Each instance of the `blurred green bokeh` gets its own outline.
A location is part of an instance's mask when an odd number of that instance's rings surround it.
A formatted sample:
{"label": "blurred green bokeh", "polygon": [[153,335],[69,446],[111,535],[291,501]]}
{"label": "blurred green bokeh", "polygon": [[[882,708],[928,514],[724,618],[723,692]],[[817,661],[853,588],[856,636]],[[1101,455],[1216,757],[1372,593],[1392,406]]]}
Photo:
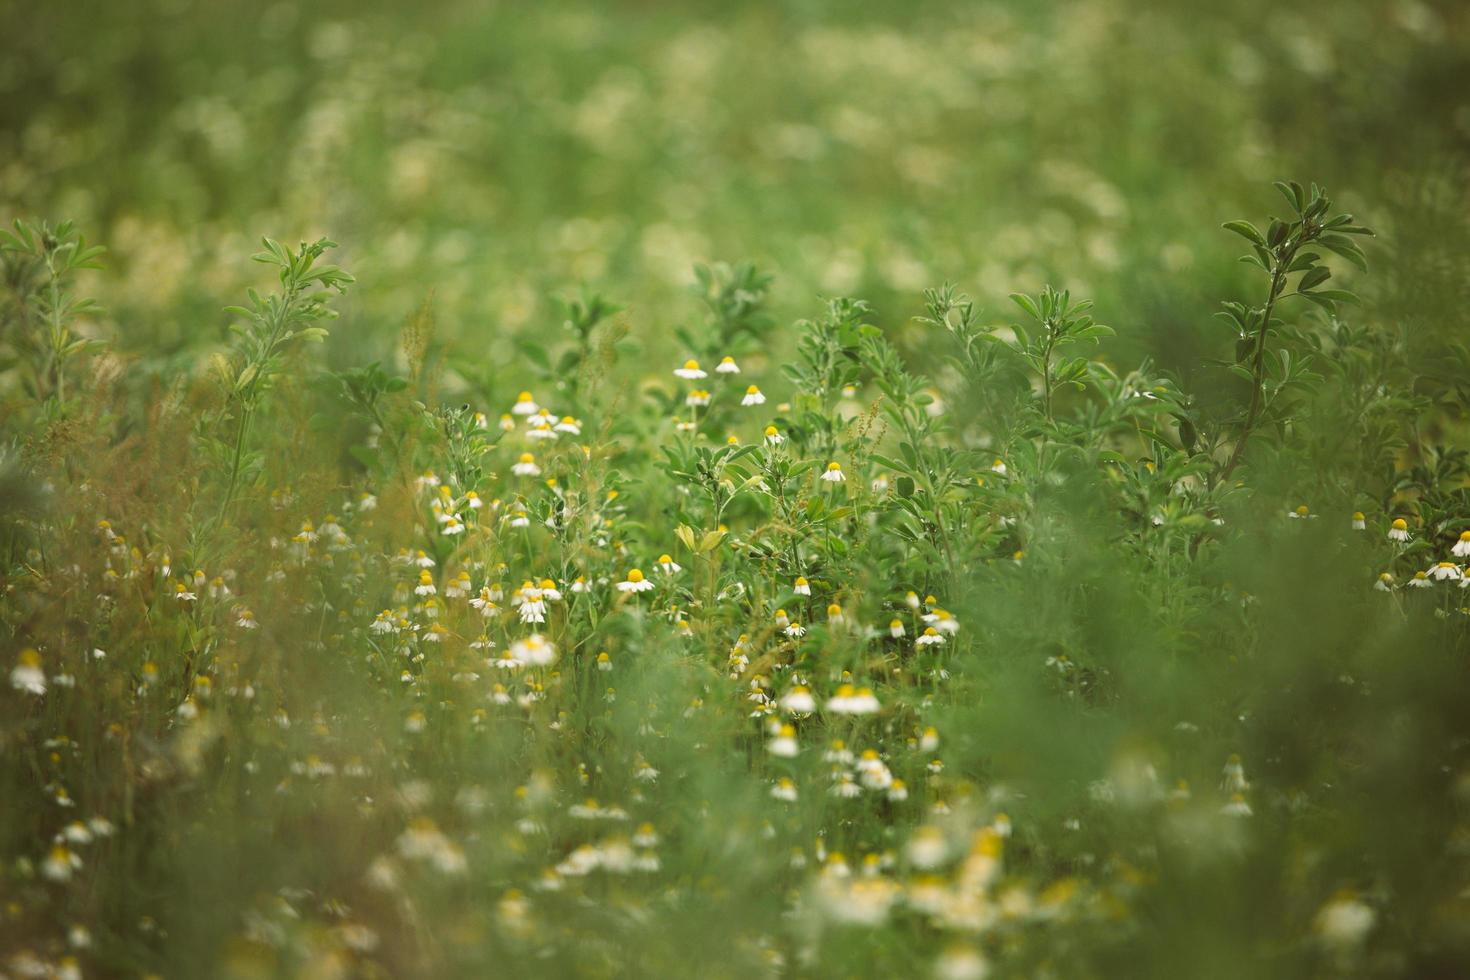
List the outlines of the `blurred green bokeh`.
{"label": "blurred green bokeh", "polygon": [[123,4],[3,4],[0,18],[0,211],[69,218],[116,253],[100,296],[126,328],[122,350],[188,359],[224,336],[219,305],[253,275],[240,260],[263,233],[290,240],[331,233],[362,283],[333,342],[336,362],[394,356],[398,325],[433,290],[440,339],[494,364],[509,360],[504,337],[556,324],[548,296],[586,281],[629,303],[635,339],[663,347],[694,261],[753,259],[779,272],[774,308],[784,317],[810,313],[818,295],[864,295],[894,329],[917,311],[920,288],[954,280],[1000,317],[1004,295],[1052,281],[1097,299],[1101,317],[1123,328],[1111,349],[1123,363],[1146,354],[1204,386],[1218,380],[1199,366],[1229,342],[1209,315],[1246,282],[1220,221],[1277,207],[1270,179],[1316,180],[1374,222],[1390,246],[1376,257],[1415,271],[1380,280],[1388,316],[1420,319],[1437,332],[1467,276],[1466,163],[1470,145],[1470,12],[1460,2],[1010,3],[258,3],[145,0]]}

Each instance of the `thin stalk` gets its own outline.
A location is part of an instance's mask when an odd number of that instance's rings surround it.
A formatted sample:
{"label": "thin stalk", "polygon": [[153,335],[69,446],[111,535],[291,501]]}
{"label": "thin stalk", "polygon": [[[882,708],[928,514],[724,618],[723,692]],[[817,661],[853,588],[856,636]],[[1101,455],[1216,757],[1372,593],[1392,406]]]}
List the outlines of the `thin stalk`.
{"label": "thin stalk", "polygon": [[1263,405],[1266,342],[1274,309],[1284,289],[1289,269],[1299,248],[1312,238],[1313,228],[1309,222],[1302,226],[1297,239],[1278,256],[1274,266],[1267,300],[1261,314],[1260,323],[1255,339],[1255,348],[1252,361],[1252,385],[1251,398],[1241,433],[1221,474],[1221,481],[1228,480],[1242,458],[1247,443],[1259,418]]}

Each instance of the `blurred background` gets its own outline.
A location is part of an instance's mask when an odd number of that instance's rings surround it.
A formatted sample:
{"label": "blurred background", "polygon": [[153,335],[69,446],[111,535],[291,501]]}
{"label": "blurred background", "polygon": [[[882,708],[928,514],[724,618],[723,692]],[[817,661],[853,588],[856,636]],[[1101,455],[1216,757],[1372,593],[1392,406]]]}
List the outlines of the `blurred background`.
{"label": "blurred background", "polygon": [[1051,282],[1097,298],[1100,319],[1120,329],[1108,352],[1124,363],[1147,354],[1200,385],[1202,359],[1229,350],[1216,305],[1255,288],[1222,221],[1280,209],[1271,179],[1316,180],[1379,232],[1372,284],[1357,278],[1383,316],[1422,321],[1423,357],[1440,350],[1470,275],[1470,5],[1412,0],[1205,4],[1095,0],[1001,3],[633,2],[557,3],[132,0],[128,3],[0,4],[0,217],[69,218],[114,253],[92,287],[110,311],[112,341],[161,373],[222,343],[227,321],[220,308],[261,276],[246,259],[263,233],[288,241],[328,234],[344,245],[338,259],[360,278],[326,356],[335,367],[397,356],[400,325],[432,292],[438,342],[510,379],[525,372],[505,340],[558,325],[551,297],[586,284],[627,305],[634,344],[671,349],[670,328],[697,308],[686,296],[694,261],[752,259],[777,273],[772,307],[783,319],[815,313],[818,295],[862,295],[915,359],[924,352],[902,334],[926,287],[953,280],[997,318],[1009,319],[1005,295]]}

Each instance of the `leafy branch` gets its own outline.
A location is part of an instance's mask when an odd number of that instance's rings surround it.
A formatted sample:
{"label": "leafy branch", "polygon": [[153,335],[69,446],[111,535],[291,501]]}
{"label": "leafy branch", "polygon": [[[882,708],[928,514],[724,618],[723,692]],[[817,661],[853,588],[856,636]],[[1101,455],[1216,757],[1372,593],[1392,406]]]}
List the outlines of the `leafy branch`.
{"label": "leafy branch", "polygon": [[[1332,205],[1322,189],[1313,183],[1309,194],[1298,182],[1277,182],[1277,186],[1297,216],[1290,221],[1273,217],[1265,234],[1246,220],[1229,221],[1222,226],[1249,241],[1253,252],[1240,260],[1259,267],[1268,280],[1266,298],[1258,308],[1228,301],[1222,315],[1238,329],[1237,362],[1231,369],[1251,384],[1250,400],[1231,454],[1221,472],[1221,480],[1228,479],[1243,457],[1248,440],[1260,422],[1266,402],[1269,339],[1284,326],[1274,314],[1279,301],[1299,296],[1333,313],[1338,303],[1358,301],[1355,295],[1345,290],[1320,288],[1332,277],[1330,269],[1321,264],[1321,254],[1310,249],[1317,246],[1345,258],[1362,271],[1368,270],[1364,254],[1352,236],[1373,236],[1370,229],[1355,224],[1352,214],[1328,216]],[[1290,360],[1278,359],[1283,371],[1289,375]],[[1289,281],[1297,276],[1295,287],[1288,292]]]}
{"label": "leafy branch", "polygon": [[329,332],[317,323],[337,316],[327,304],[334,290],[342,294],[355,278],[337,266],[316,264],[323,254],[337,244],[324,238],[309,245],[303,242],[294,253],[269,238],[262,239],[265,250],[252,256],[253,261],[277,267],[281,289],[265,297],[253,288],[246,291],[250,306],[228,306],[225,311],[246,321],[230,326],[236,337],[231,356],[220,364],[220,371],[228,392],[223,417],[235,422],[229,449],[229,476],[221,513],[229,510],[249,461],[246,450],[251,425],[264,396],[282,370],[284,355],[295,341],[323,341]]}
{"label": "leafy branch", "polygon": [[30,364],[34,396],[39,403],[53,397],[58,406],[65,402],[67,364],[78,355],[100,349],[102,342],[75,335],[71,326],[80,318],[101,311],[93,299],[73,297],[72,287],[77,271],[102,267],[99,260],[105,249],[100,246],[89,246],[69,220],[52,229],[47,223],[36,226],[16,219],[12,231],[0,231],[0,254],[4,259],[5,279],[15,298],[19,328],[9,340]]}
{"label": "leafy branch", "polygon": [[1069,291],[1058,291],[1049,285],[1036,297],[1013,293],[1010,299],[1042,327],[1034,339],[1020,326],[1014,328],[1017,339],[1014,348],[1040,377],[1042,384],[1042,412],[1049,427],[1054,423],[1053,403],[1055,392],[1068,385],[1084,388],[1090,359],[1079,355],[1065,360],[1057,359],[1063,348],[1075,343],[1088,340],[1095,342],[1115,333],[1110,327],[1096,323],[1090,313],[1092,302],[1088,300],[1071,301]]}

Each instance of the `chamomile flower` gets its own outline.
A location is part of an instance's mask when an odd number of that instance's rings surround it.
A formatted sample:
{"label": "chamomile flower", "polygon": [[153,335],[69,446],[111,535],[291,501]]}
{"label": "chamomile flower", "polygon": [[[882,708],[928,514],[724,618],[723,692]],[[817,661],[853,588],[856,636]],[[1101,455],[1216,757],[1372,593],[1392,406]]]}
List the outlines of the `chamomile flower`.
{"label": "chamomile flower", "polygon": [[57,882],[65,882],[71,879],[73,873],[82,867],[82,860],[63,843],[57,842],[51,849],[41,866],[42,875],[49,880]]}
{"label": "chamomile flower", "polygon": [[1249,789],[1249,783],[1246,778],[1241,757],[1237,754],[1230,754],[1222,771],[1221,788],[1232,793],[1242,793]]}
{"label": "chamomile flower", "polygon": [[489,617],[494,615],[498,610],[497,604],[491,597],[491,589],[487,586],[482,586],[478,593],[468,601],[471,607],[477,610],[484,616]]}
{"label": "chamomile flower", "polygon": [[780,726],[775,737],[767,745],[768,752],[775,756],[783,758],[794,758],[799,752],[799,745],[796,739],[796,732],[794,727],[788,724]]}
{"label": "chamomile flower", "polygon": [[660,570],[666,574],[671,575],[676,573],[682,570],[682,566],[677,563],[667,554],[663,554],[658,559],[657,563]]}
{"label": "chamomile flower", "polygon": [[870,483],[870,490],[876,495],[882,495],[887,493],[890,483],[887,473],[879,473]]}
{"label": "chamomile flower", "polygon": [[845,619],[844,614],[841,606],[835,603],[828,605],[827,610],[828,620],[829,624],[835,626],[844,624]]}
{"label": "chamomile flower", "polygon": [[529,590],[523,590],[523,599],[518,608],[520,621],[527,624],[534,623],[545,623],[546,606],[541,592],[538,588]]}
{"label": "chamomile flower", "polygon": [[38,651],[32,648],[27,648],[20,653],[17,664],[12,670],[10,679],[13,688],[35,695],[44,695],[47,689],[47,680]]}
{"label": "chamomile flower", "polygon": [[920,646],[938,645],[945,643],[945,638],[938,631],[935,627],[931,626],[925,629],[923,633],[915,641],[915,645]]}
{"label": "chamomile flower", "polygon": [[516,415],[528,416],[536,413],[539,409],[530,391],[521,391],[515,404],[512,409],[512,413]]}
{"label": "chamomile flower", "polygon": [[808,688],[798,684],[780,699],[780,705],[784,710],[796,714],[808,714],[814,712],[817,707],[815,699]]}
{"label": "chamomile flower", "polygon": [[770,793],[773,798],[786,802],[795,802],[798,798],[797,788],[793,780],[789,777],[781,777],[772,787]]}
{"label": "chamomile flower", "polygon": [[828,464],[826,469],[821,475],[820,479],[827,482],[843,482],[846,478],[838,461],[833,461]]}
{"label": "chamomile flower", "polygon": [[890,636],[895,639],[902,638],[905,634],[905,626],[899,618],[895,618],[890,621],[889,628]]}
{"label": "chamomile flower", "polygon": [[740,373],[740,369],[732,356],[726,355],[721,360],[714,370],[720,374],[736,374]]}
{"label": "chamomile flower", "polygon": [[741,406],[757,406],[765,403],[766,399],[759,389],[756,385],[751,385],[747,387],[746,392],[741,401]]}
{"label": "chamomile flower", "polygon": [[1359,948],[1373,928],[1377,917],[1373,908],[1360,900],[1355,892],[1349,888],[1337,893],[1320,909],[1313,922],[1313,930],[1323,945],[1337,952],[1351,952]]}
{"label": "chamomile flower", "polygon": [[582,431],[581,425],[581,421],[570,416],[565,416],[554,427],[556,431],[571,435],[580,435]]}
{"label": "chamomile flower", "polygon": [[795,580],[793,590],[796,595],[809,596],[812,594],[808,580],[803,576],[798,576]]}
{"label": "chamomile flower", "polygon": [[1401,542],[1406,542],[1409,538],[1408,525],[1406,520],[1402,518],[1397,518],[1392,521],[1387,537],[1391,540]]}
{"label": "chamomile flower", "polygon": [[1243,793],[1236,792],[1232,795],[1230,800],[1220,808],[1220,814],[1237,817],[1249,817],[1254,813]]}
{"label": "chamomile flower", "polygon": [[521,453],[517,461],[512,467],[512,472],[518,476],[539,476],[542,472],[541,468],[536,462],[534,455],[530,453]]}
{"label": "chamomile flower", "polygon": [[536,423],[526,434],[526,438],[531,440],[544,441],[556,440],[558,435],[549,422],[543,422]]}
{"label": "chamomile flower", "polygon": [[794,638],[798,638],[805,635],[807,631],[805,627],[795,622],[791,622],[783,631],[786,636]]}
{"label": "chamomile flower", "polygon": [[625,580],[616,584],[617,590],[627,593],[636,593],[654,589],[654,583],[646,579],[644,575],[640,569],[634,568],[629,571]]}
{"label": "chamomile flower", "polygon": [[434,583],[432,574],[426,569],[420,571],[418,584],[414,587],[414,594],[421,596],[431,596],[437,594],[437,589]]}
{"label": "chamomile flower", "polygon": [[1353,512],[1351,520],[1351,526],[1353,530],[1362,530],[1366,529],[1366,516],[1361,512]]}
{"label": "chamomile flower", "polygon": [[1457,541],[1451,549],[1451,554],[1456,557],[1470,557],[1470,530],[1462,531]]}
{"label": "chamomile flower", "polygon": [[866,788],[872,790],[886,790],[892,785],[893,779],[891,772],[881,758],[878,752],[873,749],[867,749],[861,755],[856,764],[862,785]]}
{"label": "chamomile flower", "polygon": [[990,973],[990,964],[981,952],[969,945],[955,945],[945,950],[934,962],[934,980],[984,980]]}
{"label": "chamomile flower", "polygon": [[1391,592],[1394,585],[1394,578],[1390,572],[1385,571],[1380,574],[1375,582],[1374,587],[1375,590],[1386,592]]}
{"label": "chamomile flower", "polygon": [[613,668],[613,664],[609,654],[604,650],[597,655],[596,662],[596,669],[602,672],[610,672]]}
{"label": "chamomile flower", "polygon": [[854,761],[854,757],[842,739],[834,739],[829,745],[828,749],[823,753],[823,761],[839,766],[851,765]]}
{"label": "chamomile flower", "polygon": [[693,359],[689,359],[680,367],[675,369],[673,373],[677,376],[687,380],[696,380],[705,378],[708,376],[706,371],[702,370],[697,360]]}
{"label": "chamomile flower", "polygon": [[1415,572],[1413,577],[1407,583],[1409,587],[1418,588],[1430,588],[1433,584],[1427,573],[1423,571]]}
{"label": "chamomile flower", "polygon": [[1457,564],[1447,561],[1440,561],[1427,570],[1429,577],[1436,581],[1453,581],[1460,580],[1463,576],[1461,569]]}
{"label": "chamomile flower", "polygon": [[538,634],[533,635],[512,645],[511,651],[516,658],[529,665],[536,666],[547,666],[556,661],[557,652],[553,644]]}
{"label": "chamomile flower", "polygon": [[769,425],[764,428],[763,435],[764,441],[771,446],[777,446],[784,442],[785,438],[774,425]]}
{"label": "chamomile flower", "polygon": [[686,396],[685,405],[692,407],[701,407],[710,405],[711,395],[709,391],[700,389],[694,389]]}
{"label": "chamomile flower", "polygon": [[857,688],[851,684],[842,684],[826,704],[826,710],[835,714],[844,714],[859,715],[875,713],[880,709],[880,704],[870,688]]}

